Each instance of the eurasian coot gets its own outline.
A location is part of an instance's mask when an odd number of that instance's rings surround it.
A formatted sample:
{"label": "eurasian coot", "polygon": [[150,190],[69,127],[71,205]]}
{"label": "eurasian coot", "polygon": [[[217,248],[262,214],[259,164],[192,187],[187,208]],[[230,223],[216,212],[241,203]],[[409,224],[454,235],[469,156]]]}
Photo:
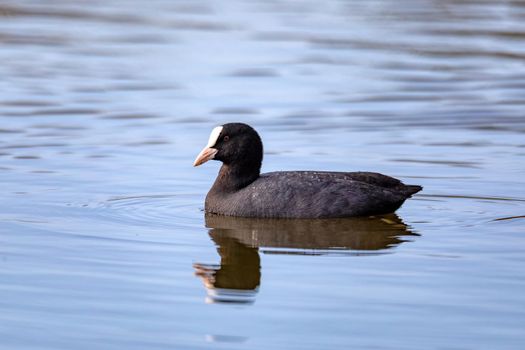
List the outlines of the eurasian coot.
{"label": "eurasian coot", "polygon": [[404,184],[397,179],[377,173],[369,172],[284,171],[260,174],[263,155],[263,145],[257,132],[247,124],[239,123],[228,123],[213,129],[207,145],[196,158],[193,166],[198,166],[212,159],[221,161],[223,164],[216,179],[205,200],[205,212],[230,216],[272,218],[332,218],[384,214],[393,212],[399,208],[405,200],[421,190],[421,186]]}

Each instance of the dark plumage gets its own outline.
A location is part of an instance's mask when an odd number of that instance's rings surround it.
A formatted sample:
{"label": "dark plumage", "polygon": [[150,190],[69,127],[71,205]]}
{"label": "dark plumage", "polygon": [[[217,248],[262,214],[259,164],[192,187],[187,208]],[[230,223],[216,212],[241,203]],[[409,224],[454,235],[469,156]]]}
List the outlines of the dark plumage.
{"label": "dark plumage", "polygon": [[406,185],[397,179],[377,173],[363,172],[286,171],[260,174],[263,152],[262,142],[256,131],[248,125],[240,123],[229,123],[213,130],[208,144],[196,159],[194,165],[199,165],[211,159],[219,160],[223,163],[216,180],[206,197],[205,212],[231,216],[271,218],[330,218],[372,215],[391,213],[398,209],[405,200],[421,190],[422,186]]}

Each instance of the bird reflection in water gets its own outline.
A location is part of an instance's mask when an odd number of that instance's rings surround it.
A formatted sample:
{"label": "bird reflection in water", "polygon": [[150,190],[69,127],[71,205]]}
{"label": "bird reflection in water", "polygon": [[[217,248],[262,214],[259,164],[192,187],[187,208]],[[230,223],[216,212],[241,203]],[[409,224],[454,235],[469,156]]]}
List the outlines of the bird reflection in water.
{"label": "bird reflection in water", "polygon": [[415,233],[395,214],[373,217],[330,219],[267,219],[231,217],[205,214],[206,227],[210,228],[209,234],[216,246],[221,259],[220,265],[194,263],[195,274],[201,278],[207,290],[208,295],[206,301],[210,303],[253,303],[260,285],[261,271],[259,251],[268,254],[335,255],[374,255],[388,253],[388,249],[392,248],[420,234]]}

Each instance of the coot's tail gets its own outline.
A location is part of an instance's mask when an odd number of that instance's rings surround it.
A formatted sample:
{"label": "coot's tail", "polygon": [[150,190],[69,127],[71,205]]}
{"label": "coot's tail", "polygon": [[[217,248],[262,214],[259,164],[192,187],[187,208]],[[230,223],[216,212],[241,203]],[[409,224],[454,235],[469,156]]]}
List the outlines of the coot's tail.
{"label": "coot's tail", "polygon": [[408,197],[409,197],[418,192],[422,190],[423,188],[422,186],[416,185],[405,185],[405,192],[407,196]]}

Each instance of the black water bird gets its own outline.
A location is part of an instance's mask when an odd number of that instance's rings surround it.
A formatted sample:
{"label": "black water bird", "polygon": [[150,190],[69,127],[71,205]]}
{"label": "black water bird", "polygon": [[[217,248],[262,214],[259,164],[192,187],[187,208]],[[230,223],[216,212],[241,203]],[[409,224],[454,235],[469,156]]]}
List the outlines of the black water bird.
{"label": "black water bird", "polygon": [[223,164],[216,179],[205,200],[205,212],[230,216],[269,218],[333,218],[375,215],[391,213],[398,209],[405,200],[421,190],[421,186],[404,184],[399,180],[382,174],[370,172],[283,171],[260,174],[263,155],[263,145],[258,133],[249,125],[241,123],[228,123],[213,129],[207,145],[196,158],[193,166],[198,166],[212,159],[221,161]]}

